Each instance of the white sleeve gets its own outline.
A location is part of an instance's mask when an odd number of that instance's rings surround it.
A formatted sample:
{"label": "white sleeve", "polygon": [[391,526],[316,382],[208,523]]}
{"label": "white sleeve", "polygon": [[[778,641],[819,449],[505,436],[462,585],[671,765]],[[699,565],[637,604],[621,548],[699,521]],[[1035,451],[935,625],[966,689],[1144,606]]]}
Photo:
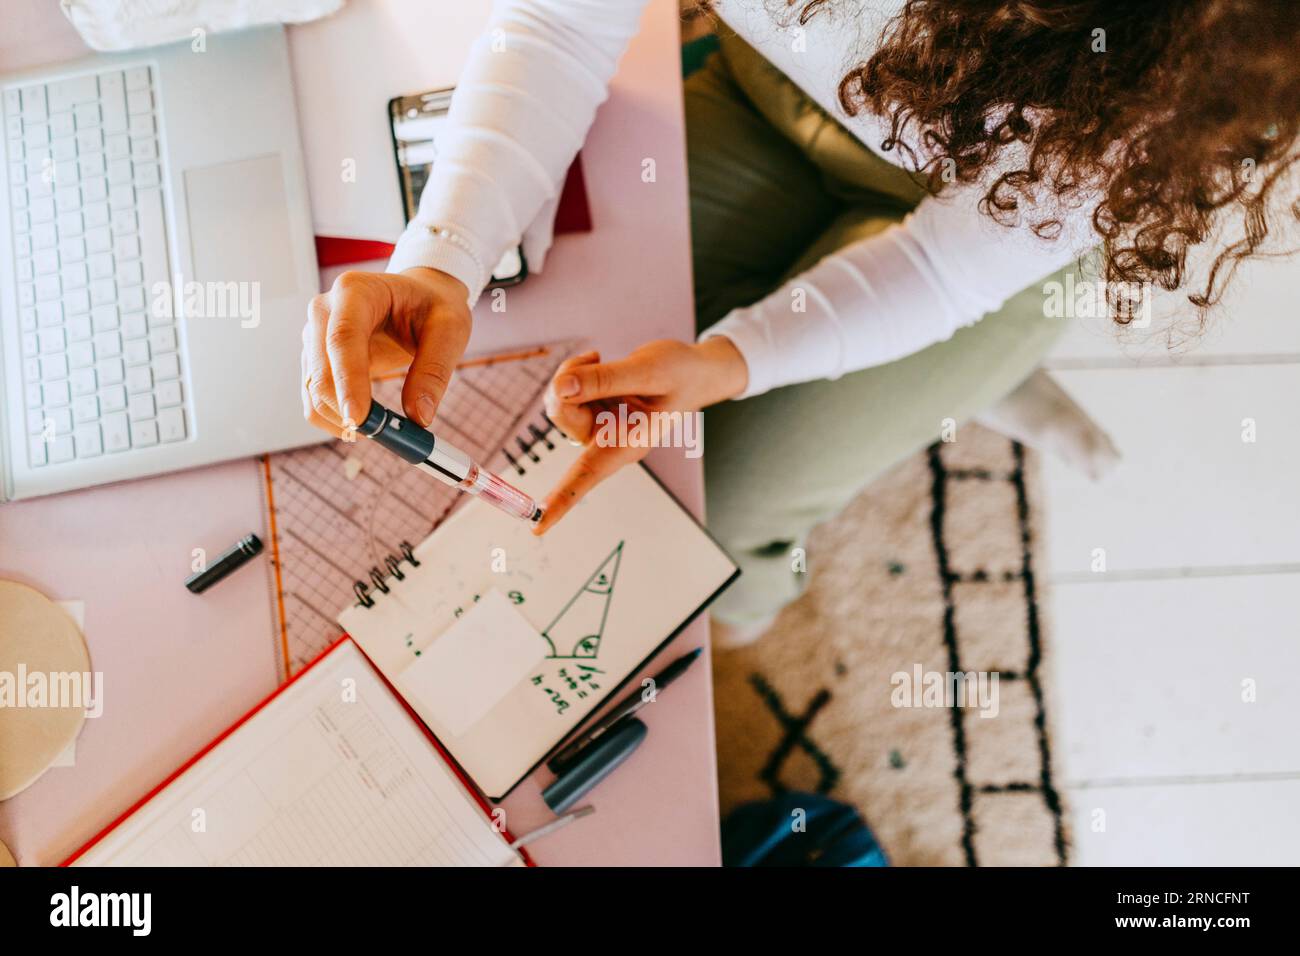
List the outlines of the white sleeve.
{"label": "white sleeve", "polygon": [[1064,226],[1057,240],[1040,239],[1024,226],[1002,226],[977,209],[986,187],[973,183],[939,197],[927,197],[900,223],[832,253],[754,305],[734,310],[700,336],[726,335],[746,359],[749,376],[744,398],[787,384],[837,376],[890,362],[942,341],[1000,307],[1011,296],[1069,263],[1097,241],[1091,234],[1091,204],[1085,203],[1054,213]]}
{"label": "white sleeve", "polygon": [[[436,268],[459,278],[469,289],[472,306],[489,279],[491,269],[545,208],[552,212],[566,172],[586,135],[623,51],[636,31],[647,0],[508,0],[498,5],[487,32],[475,43],[455,92],[434,165],[415,216],[399,240],[387,268],[390,273],[421,265]],[[534,253],[545,252],[545,242]]]}

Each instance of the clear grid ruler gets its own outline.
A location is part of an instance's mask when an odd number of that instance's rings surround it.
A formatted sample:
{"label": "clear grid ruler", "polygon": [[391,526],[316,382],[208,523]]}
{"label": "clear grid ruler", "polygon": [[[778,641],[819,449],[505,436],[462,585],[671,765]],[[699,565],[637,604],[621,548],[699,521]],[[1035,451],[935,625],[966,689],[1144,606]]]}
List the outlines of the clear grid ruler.
{"label": "clear grid ruler", "polygon": [[[271,551],[268,573],[274,598],[276,657],[282,681],[293,675],[343,633],[334,618],[356,600],[355,581],[369,582],[372,567],[388,573],[384,560],[401,556],[401,543],[419,544],[461,501],[463,496],[379,446],[364,440],[353,443],[336,441],[264,457],[266,527]],[[434,430],[487,466],[497,468],[507,464],[500,450],[513,445],[538,415],[542,393],[557,366],[576,350],[577,342],[566,342],[465,360],[459,368],[440,406]],[[374,397],[389,407],[401,410],[401,378],[376,383]]]}

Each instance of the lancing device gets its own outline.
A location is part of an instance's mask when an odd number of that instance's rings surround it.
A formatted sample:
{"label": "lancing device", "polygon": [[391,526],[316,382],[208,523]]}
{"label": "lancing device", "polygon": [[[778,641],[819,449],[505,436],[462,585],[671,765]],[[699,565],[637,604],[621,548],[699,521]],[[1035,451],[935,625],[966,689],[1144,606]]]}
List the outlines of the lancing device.
{"label": "lancing device", "polygon": [[509,514],[530,522],[538,522],[544,512],[535,500],[486,469],[473,462],[465,453],[409,419],[372,400],[369,412],[357,431],[431,474],[443,482],[484,500]]}

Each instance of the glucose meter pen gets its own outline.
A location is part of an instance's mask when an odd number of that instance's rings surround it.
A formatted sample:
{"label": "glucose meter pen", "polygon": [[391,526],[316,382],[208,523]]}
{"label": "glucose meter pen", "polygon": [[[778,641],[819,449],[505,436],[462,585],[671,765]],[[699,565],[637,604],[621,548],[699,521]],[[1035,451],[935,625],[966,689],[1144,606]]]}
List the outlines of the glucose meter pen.
{"label": "glucose meter pen", "polygon": [[536,501],[486,469],[473,462],[466,454],[409,419],[390,410],[376,401],[372,401],[366,420],[357,428],[358,433],[373,440],[406,460],[427,471],[445,483],[484,500],[509,514],[530,522],[539,522],[543,510]]}

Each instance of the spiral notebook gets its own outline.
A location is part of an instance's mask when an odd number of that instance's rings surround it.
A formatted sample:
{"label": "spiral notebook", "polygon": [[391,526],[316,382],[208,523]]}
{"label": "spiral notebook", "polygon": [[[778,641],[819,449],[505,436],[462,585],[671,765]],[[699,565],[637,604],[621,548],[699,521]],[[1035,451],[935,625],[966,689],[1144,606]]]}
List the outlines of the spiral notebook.
{"label": "spiral notebook", "polygon": [[510,846],[511,839],[423,727],[351,640],[341,639],[162,782],[63,864],[82,866],[304,866],[327,865],[516,866],[532,862]]}
{"label": "spiral notebook", "polygon": [[[543,538],[533,536],[527,524],[471,499],[416,547],[406,545],[355,587],[358,601],[337,619],[481,790],[492,799],[501,799],[607,698],[628,681],[740,573],[734,562],[642,465],[624,468],[589,494]],[[506,476],[533,497],[544,498],[579,454],[540,416],[509,455]]]}

